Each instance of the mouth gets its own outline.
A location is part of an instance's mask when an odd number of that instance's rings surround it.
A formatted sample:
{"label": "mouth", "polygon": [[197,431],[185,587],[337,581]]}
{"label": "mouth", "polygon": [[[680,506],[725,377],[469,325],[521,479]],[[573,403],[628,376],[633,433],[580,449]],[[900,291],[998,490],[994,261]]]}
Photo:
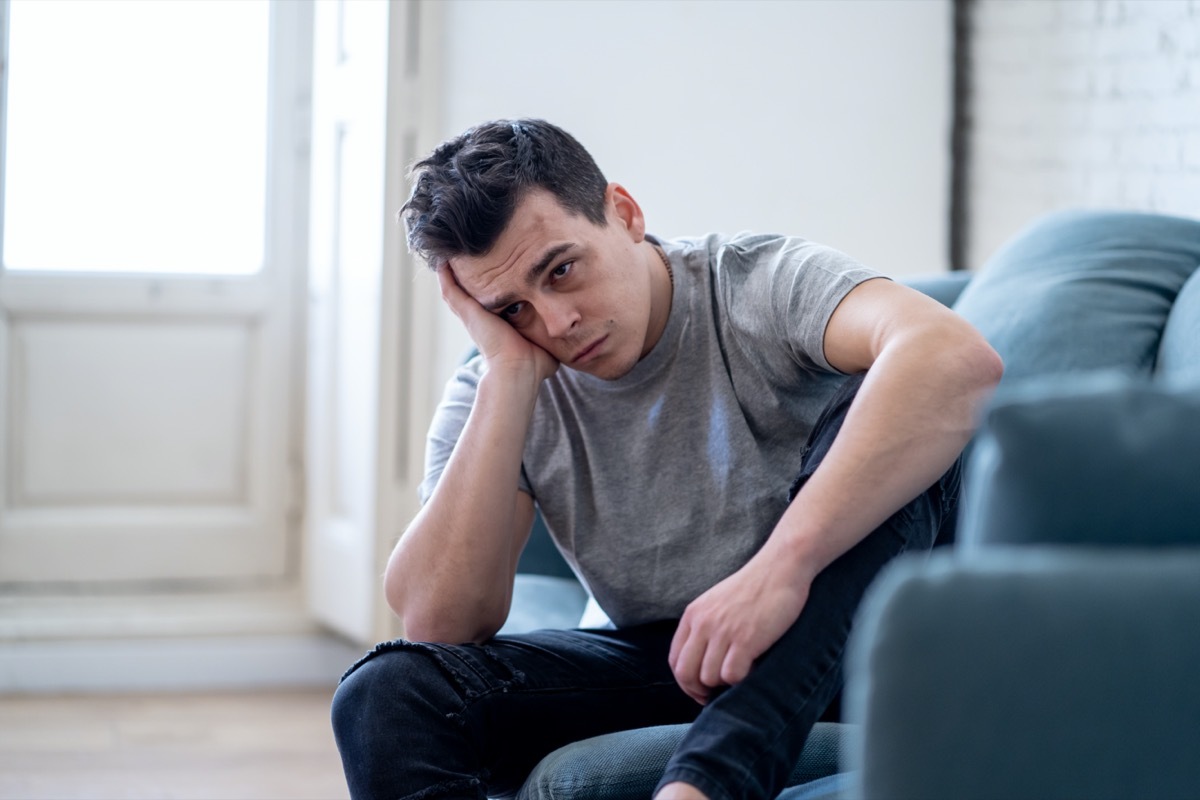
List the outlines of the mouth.
{"label": "mouth", "polygon": [[608,338],[607,334],[585,346],[570,359],[571,366],[580,366],[591,360],[599,355],[599,348]]}

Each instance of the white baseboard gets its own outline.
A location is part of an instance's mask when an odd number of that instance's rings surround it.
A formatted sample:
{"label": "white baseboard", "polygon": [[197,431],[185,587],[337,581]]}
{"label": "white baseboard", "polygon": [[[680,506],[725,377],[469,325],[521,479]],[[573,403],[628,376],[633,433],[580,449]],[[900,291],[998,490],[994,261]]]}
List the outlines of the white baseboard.
{"label": "white baseboard", "polygon": [[193,691],[317,687],[335,687],[340,676],[364,651],[332,635],[314,633],[309,634],[41,641],[8,641],[0,649],[0,693],[171,691]]}

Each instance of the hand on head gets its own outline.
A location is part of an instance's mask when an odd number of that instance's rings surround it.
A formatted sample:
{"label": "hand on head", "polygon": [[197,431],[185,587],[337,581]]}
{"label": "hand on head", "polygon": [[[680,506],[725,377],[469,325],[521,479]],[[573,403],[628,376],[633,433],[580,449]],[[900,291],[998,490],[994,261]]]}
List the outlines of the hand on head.
{"label": "hand on head", "polygon": [[519,373],[532,368],[535,379],[539,382],[554,375],[560,364],[550,353],[527,339],[507,322],[484,308],[461,287],[450,264],[446,263],[436,270],[443,300],[463,323],[490,368],[513,369]]}

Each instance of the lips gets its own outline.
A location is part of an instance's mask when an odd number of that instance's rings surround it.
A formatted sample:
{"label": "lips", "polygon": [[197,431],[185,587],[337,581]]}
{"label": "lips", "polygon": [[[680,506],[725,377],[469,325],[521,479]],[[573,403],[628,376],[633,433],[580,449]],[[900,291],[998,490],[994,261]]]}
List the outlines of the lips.
{"label": "lips", "polygon": [[605,335],[586,346],[573,357],[570,363],[573,365],[581,365],[585,363],[598,355],[600,346],[608,339],[607,335]]}

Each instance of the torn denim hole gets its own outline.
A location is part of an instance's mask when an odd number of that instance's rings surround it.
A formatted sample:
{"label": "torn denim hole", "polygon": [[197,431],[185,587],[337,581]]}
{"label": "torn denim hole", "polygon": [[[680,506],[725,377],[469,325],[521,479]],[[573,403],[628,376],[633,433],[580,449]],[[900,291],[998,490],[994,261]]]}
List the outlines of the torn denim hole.
{"label": "torn denim hole", "polygon": [[410,651],[432,656],[433,660],[445,674],[449,676],[461,697],[468,699],[476,697],[479,693],[470,686],[469,677],[460,671],[447,657],[442,647],[433,644],[397,639],[391,641],[380,643],[348,669],[341,679],[343,681],[363,664],[381,654],[394,651]]}
{"label": "torn denim hole", "polygon": [[500,689],[505,692],[511,686],[523,684],[526,676],[524,672],[514,668],[510,662],[506,659],[492,646],[486,643],[480,646],[482,653],[494,663],[502,668],[508,677],[500,678]]}
{"label": "torn denim hole", "polygon": [[474,779],[457,779],[436,784],[409,795],[403,800],[432,800],[432,798],[459,798],[463,796],[464,791],[475,790],[471,794],[481,794],[482,781]]}

